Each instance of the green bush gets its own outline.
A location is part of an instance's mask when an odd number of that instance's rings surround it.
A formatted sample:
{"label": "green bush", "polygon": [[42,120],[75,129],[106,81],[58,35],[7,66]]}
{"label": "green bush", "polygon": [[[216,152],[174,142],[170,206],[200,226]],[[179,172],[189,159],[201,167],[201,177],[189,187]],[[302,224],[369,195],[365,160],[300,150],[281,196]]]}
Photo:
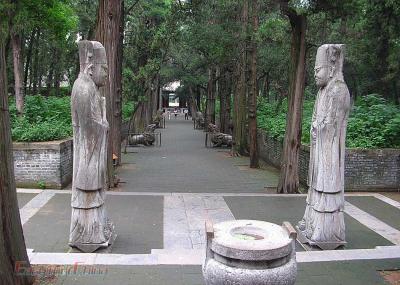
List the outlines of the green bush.
{"label": "green bush", "polygon": [[129,102],[125,101],[122,106],[122,121],[128,121],[130,118],[135,107],[135,103],[130,101]]}
{"label": "green bush", "polygon": [[280,106],[278,102],[268,103],[266,99],[267,98],[259,97],[257,109],[257,113],[258,123],[259,128],[266,130],[270,136],[276,139],[283,141],[285,134],[286,119],[287,101],[285,98],[282,102]]}
{"label": "green bush", "polygon": [[[388,102],[377,94],[371,94],[358,99],[351,111],[348,123],[346,142],[347,147],[358,148],[400,148],[400,108],[397,106]],[[286,98],[279,107],[277,102],[268,103],[265,98],[259,98],[258,107],[258,121],[259,127],[265,130],[274,138],[283,141],[285,133],[287,105]],[[302,121],[302,143],[308,145],[310,140],[310,135],[309,133],[313,111],[314,99],[306,99],[304,103]]]}
{"label": "green bush", "polygon": [[10,101],[10,111],[12,134],[13,141],[33,142],[57,140],[66,138],[72,136],[70,97],[44,97],[37,95],[39,96],[26,96],[25,99],[24,115],[18,118],[14,100]]}
{"label": "green bush", "polygon": [[[10,97],[10,113],[12,132],[12,137],[13,141],[26,142],[35,142],[57,140],[66,138],[72,136],[71,113],[70,102],[71,98],[69,96],[61,97],[45,97],[38,95],[34,96],[25,96],[24,116],[18,117],[17,115],[14,97]],[[124,102],[122,109],[122,116],[124,121],[129,120],[135,106],[134,102]]]}
{"label": "green bush", "polygon": [[371,94],[364,97],[360,97],[357,101],[350,116],[348,125],[347,144],[350,147],[373,148],[386,148],[391,147],[396,148],[400,147],[400,109],[399,107],[389,103],[384,99],[375,94]]}

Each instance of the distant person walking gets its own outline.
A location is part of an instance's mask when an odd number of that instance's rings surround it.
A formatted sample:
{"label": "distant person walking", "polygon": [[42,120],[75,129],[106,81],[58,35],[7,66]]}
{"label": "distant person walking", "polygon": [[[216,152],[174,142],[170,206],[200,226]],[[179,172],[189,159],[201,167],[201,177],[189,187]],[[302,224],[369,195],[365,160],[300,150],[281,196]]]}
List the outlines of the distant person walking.
{"label": "distant person walking", "polygon": [[169,121],[171,117],[171,113],[170,110],[167,111],[168,115],[168,119]]}
{"label": "distant person walking", "polygon": [[189,118],[188,113],[188,109],[185,109],[184,112],[185,120],[188,120],[188,116]]}
{"label": "distant person walking", "polygon": [[174,111],[174,115],[176,120],[178,113],[178,111],[175,107]]}

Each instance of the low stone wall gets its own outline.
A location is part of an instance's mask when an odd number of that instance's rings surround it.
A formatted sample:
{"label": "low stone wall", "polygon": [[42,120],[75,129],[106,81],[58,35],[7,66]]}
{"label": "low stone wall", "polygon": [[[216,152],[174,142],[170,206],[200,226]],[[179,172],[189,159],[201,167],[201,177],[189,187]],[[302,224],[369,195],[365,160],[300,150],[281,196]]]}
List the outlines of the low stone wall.
{"label": "low stone wall", "polygon": [[[345,191],[400,191],[400,149],[346,149],[345,160]],[[280,169],[282,153],[282,148],[283,144],[279,141],[268,136],[265,132],[259,131],[259,147],[260,157],[267,162]],[[300,149],[299,158],[299,178],[301,183],[306,185],[307,181],[310,150],[308,146],[302,145]]]}
{"label": "low stone wall", "polygon": [[14,167],[17,187],[37,188],[44,184],[46,188],[51,188],[60,189],[66,186],[72,181],[73,153],[73,144],[72,139],[66,139],[66,140],[46,142],[24,143],[13,143]]}

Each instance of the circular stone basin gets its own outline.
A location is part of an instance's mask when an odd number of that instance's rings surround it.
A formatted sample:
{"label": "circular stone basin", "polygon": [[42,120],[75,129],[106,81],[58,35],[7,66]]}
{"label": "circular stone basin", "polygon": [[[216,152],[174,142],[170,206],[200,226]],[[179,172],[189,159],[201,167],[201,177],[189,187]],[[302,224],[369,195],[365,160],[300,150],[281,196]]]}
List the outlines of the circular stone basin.
{"label": "circular stone basin", "polygon": [[261,229],[257,227],[251,226],[245,226],[241,227],[233,228],[230,233],[234,237],[239,239],[248,240],[261,240],[265,238],[267,234],[266,232],[265,232]]}
{"label": "circular stone basin", "polygon": [[262,221],[246,220],[237,220],[219,223],[214,226],[214,238],[212,241],[211,247],[212,251],[222,256],[235,259],[246,260],[272,260],[288,256],[292,251],[292,240],[289,236],[289,234],[285,229],[278,225]]}

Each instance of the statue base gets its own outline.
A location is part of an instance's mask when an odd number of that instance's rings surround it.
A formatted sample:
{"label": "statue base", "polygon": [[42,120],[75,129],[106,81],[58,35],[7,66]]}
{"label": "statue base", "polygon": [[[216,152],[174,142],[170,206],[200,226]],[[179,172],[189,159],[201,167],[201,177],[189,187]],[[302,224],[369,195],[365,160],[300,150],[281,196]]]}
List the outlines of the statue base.
{"label": "statue base", "polygon": [[108,241],[105,242],[100,244],[90,243],[83,243],[69,244],[69,246],[77,250],[75,251],[77,252],[92,253],[96,251],[99,253],[111,253],[112,249],[112,246],[117,236],[117,234],[113,231]]}
{"label": "statue base", "polygon": [[297,233],[297,239],[300,243],[305,244],[307,244],[313,247],[317,247],[321,249],[322,250],[333,250],[338,248],[339,247],[344,246],[348,243],[344,241],[342,242],[337,241],[331,242],[328,241],[324,242],[319,242],[313,241],[307,238],[305,234],[296,226],[295,228]]}

